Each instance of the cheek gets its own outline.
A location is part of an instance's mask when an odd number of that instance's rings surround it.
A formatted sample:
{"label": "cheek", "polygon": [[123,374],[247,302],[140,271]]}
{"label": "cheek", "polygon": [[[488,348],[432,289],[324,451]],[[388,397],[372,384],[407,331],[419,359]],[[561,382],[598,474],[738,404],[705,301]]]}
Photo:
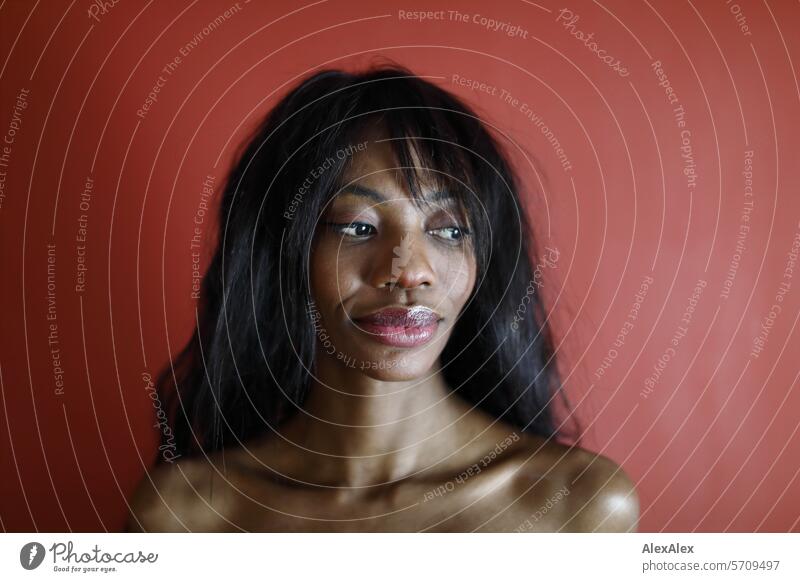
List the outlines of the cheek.
{"label": "cheek", "polygon": [[474,257],[470,254],[466,253],[455,253],[446,260],[443,280],[444,286],[453,305],[459,309],[466,303],[475,285],[476,279],[476,265]]}
{"label": "cheek", "polygon": [[337,304],[352,293],[358,285],[359,278],[358,271],[358,262],[352,258],[344,258],[340,246],[329,237],[322,236],[316,244],[311,256],[310,271],[312,294],[317,302],[324,305]]}

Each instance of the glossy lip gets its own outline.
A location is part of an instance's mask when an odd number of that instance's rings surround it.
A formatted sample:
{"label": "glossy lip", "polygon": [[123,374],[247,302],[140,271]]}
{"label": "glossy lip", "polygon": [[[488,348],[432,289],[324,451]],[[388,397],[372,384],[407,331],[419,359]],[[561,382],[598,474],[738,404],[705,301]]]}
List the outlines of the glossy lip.
{"label": "glossy lip", "polygon": [[379,311],[354,320],[360,329],[368,334],[371,338],[380,343],[396,347],[412,347],[424,344],[431,340],[437,331],[441,317],[431,309],[423,306],[414,306],[410,308],[386,308]]}

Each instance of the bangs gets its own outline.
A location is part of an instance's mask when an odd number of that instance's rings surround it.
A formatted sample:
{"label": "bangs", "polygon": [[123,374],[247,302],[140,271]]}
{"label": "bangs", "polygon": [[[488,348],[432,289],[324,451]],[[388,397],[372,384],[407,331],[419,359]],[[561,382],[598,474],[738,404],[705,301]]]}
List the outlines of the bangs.
{"label": "bangs", "polygon": [[[512,226],[519,222],[517,230],[521,235],[522,223],[514,177],[501,152],[498,142],[472,109],[456,97],[425,80],[399,68],[391,68],[358,75],[342,72],[324,73],[309,79],[298,88],[287,102],[285,115],[292,121],[282,126],[283,135],[274,137],[280,143],[304,143],[291,157],[291,163],[281,166],[281,171],[291,173],[295,183],[289,191],[280,192],[278,196],[289,196],[302,187],[310,166],[316,168],[327,159],[334,171],[327,171],[304,193],[301,213],[307,213],[309,220],[316,221],[333,198],[346,186],[344,182],[355,156],[342,154],[371,139],[388,141],[396,164],[396,178],[418,207],[429,204],[426,190],[448,193],[471,231],[470,242],[481,274],[488,265],[495,236],[493,225]],[[291,219],[288,224],[290,243],[306,245],[308,225]]]}
{"label": "bangs", "polygon": [[[428,204],[426,191],[447,193],[467,221],[472,232],[476,255],[480,267],[486,258],[490,241],[490,219],[486,210],[492,206],[490,199],[496,195],[486,185],[496,185],[498,170],[479,152],[473,149],[475,141],[483,137],[490,139],[475,115],[454,103],[440,103],[441,99],[432,99],[409,79],[382,80],[387,86],[380,90],[364,91],[351,116],[343,121],[338,147],[363,142],[368,134],[381,136],[376,141],[388,141],[397,166],[397,178],[407,190],[414,203],[420,208]],[[348,159],[335,185],[336,192],[346,185],[341,180],[353,159]],[[404,82],[403,89],[387,82]]]}

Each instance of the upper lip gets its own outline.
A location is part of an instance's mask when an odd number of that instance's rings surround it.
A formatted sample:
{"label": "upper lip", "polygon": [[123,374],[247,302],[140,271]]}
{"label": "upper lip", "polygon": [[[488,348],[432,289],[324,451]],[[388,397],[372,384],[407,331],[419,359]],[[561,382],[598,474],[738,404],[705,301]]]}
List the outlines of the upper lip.
{"label": "upper lip", "polygon": [[398,307],[387,307],[361,317],[354,319],[362,323],[368,323],[376,325],[412,327],[423,327],[437,322],[442,318],[437,312],[425,306],[418,306]]}

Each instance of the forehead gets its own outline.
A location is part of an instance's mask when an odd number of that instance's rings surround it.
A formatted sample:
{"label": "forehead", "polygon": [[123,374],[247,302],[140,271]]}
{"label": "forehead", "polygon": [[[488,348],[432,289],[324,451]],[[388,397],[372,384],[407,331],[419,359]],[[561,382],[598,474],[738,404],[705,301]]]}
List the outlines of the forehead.
{"label": "forehead", "polygon": [[[375,190],[386,195],[396,195],[401,192],[407,196],[411,194],[403,174],[409,168],[403,168],[394,151],[398,141],[390,139],[380,128],[370,127],[361,139],[367,146],[353,153],[339,181],[341,188],[339,195],[352,194],[371,197]],[[417,169],[415,173],[425,199],[431,201],[444,201],[447,197],[443,191],[448,189],[436,184],[436,171],[427,169],[420,159],[414,147],[414,140],[408,140],[412,167]]]}
{"label": "forehead", "polygon": [[[348,202],[363,201],[371,205],[378,205],[393,201],[400,197],[409,197],[407,192],[403,192],[395,183],[387,188],[385,184],[373,184],[366,181],[352,183],[342,188],[334,198],[334,205],[337,199]],[[420,208],[451,206],[456,202],[455,197],[445,190],[433,190],[423,191],[423,197],[419,202]]]}
{"label": "forehead", "polygon": [[374,178],[394,180],[400,177],[397,161],[391,146],[391,142],[381,137],[375,139],[367,138],[365,148],[352,154],[350,161],[344,173],[342,183],[344,184],[364,178]]}

